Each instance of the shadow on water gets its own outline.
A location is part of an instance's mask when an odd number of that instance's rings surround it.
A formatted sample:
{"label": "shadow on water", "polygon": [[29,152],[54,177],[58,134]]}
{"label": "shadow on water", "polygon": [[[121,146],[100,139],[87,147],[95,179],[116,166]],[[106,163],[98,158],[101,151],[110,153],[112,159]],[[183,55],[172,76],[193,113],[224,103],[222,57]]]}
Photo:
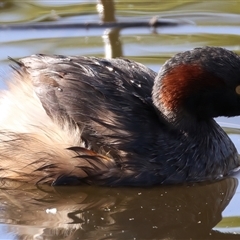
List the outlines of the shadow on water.
{"label": "shadow on water", "polygon": [[[218,182],[207,184],[196,184],[192,186],[172,186],[164,187],[162,186],[144,189],[142,188],[102,188],[86,186],[77,187],[60,187],[54,188],[46,186],[41,186],[45,189],[40,189],[31,185],[8,182],[3,183],[0,192],[0,200],[1,206],[0,217],[2,224],[7,223],[7,231],[14,233],[17,238],[22,239],[61,239],[240,239],[240,235],[229,233],[224,233],[212,230],[222,219],[221,213],[226,208],[235,192],[238,182],[236,178],[228,178]],[[31,234],[28,230],[31,225]]]}

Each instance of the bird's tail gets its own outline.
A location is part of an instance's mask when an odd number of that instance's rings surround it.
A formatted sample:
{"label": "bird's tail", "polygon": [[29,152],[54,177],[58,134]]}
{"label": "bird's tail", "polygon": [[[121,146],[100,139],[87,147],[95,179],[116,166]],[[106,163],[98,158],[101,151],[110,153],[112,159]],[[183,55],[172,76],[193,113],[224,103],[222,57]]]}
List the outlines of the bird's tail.
{"label": "bird's tail", "polygon": [[80,127],[66,121],[64,124],[59,124],[48,116],[33,89],[30,76],[22,70],[17,70],[9,83],[9,89],[1,91],[0,98],[0,179],[4,178],[37,183],[59,183],[63,184],[68,181],[73,182],[93,176],[107,171],[114,166],[114,162],[110,157],[95,153],[85,147],[81,139],[81,131]]}

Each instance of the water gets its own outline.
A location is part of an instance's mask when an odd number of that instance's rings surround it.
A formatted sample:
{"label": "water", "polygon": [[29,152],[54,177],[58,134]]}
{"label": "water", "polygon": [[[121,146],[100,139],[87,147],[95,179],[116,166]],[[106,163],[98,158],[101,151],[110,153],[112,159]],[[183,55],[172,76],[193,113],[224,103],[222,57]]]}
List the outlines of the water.
{"label": "water", "polygon": [[[145,189],[139,188],[118,188],[114,189],[83,186],[76,188],[53,188],[44,186],[40,189],[30,184],[21,185],[17,183],[7,182],[2,182],[0,193],[0,239],[240,239],[240,188],[238,184],[240,174],[216,183],[210,183],[202,185],[186,186],[157,187]],[[87,27],[54,29],[3,28],[3,23],[6,27],[12,24],[51,21],[51,24],[64,24],[94,22],[100,22],[95,1],[46,1],[42,0],[28,1],[9,1],[1,1],[0,8],[0,22],[2,27],[0,31],[0,76],[6,80],[10,70],[8,56],[16,59],[28,55],[38,53],[71,55],[72,54],[115,57],[120,55],[142,63],[157,71],[163,63],[175,53],[200,46],[223,46],[240,54],[239,40],[240,1],[162,1],[156,2],[139,1],[117,1],[115,5],[115,17],[120,22],[148,21],[155,15],[182,23],[178,26],[159,28],[140,27],[128,28],[112,31],[108,29],[96,27],[85,29]],[[218,118],[219,122],[229,134],[240,152],[239,118]],[[0,87],[4,88],[6,83],[2,82]]]}

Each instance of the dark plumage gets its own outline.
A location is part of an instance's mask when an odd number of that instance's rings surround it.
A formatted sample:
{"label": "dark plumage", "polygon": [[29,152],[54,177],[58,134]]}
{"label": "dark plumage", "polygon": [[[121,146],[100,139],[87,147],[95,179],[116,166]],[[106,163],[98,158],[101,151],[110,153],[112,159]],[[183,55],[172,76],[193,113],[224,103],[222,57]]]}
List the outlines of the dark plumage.
{"label": "dark plumage", "polygon": [[[158,75],[147,67],[132,61],[121,59],[106,60],[97,58],[36,55],[24,58],[19,61],[17,71],[10,85],[10,90],[2,94],[1,112],[7,112],[0,119],[1,134],[0,151],[1,168],[0,177],[58,185],[69,184],[130,185],[137,186],[213,180],[229,174],[240,165],[236,149],[230,139],[211,117],[222,115],[240,115],[240,96],[235,90],[240,83],[240,58],[231,52],[220,48],[202,48],[176,55],[165,64]],[[226,103],[230,110],[219,107],[218,101]],[[228,81],[228,72],[232,79]],[[205,64],[206,60],[213,65]]]}

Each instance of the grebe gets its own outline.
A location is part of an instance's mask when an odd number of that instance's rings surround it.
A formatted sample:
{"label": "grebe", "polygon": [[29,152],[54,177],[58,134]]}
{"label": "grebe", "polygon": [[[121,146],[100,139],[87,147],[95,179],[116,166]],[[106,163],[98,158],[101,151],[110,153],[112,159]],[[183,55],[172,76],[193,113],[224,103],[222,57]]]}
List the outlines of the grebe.
{"label": "grebe", "polygon": [[54,185],[73,185],[82,183],[115,186],[121,185],[146,186],[157,184],[173,184],[189,182],[211,181],[227,176],[239,168],[240,160],[235,146],[226,134],[213,118],[219,116],[233,116],[240,115],[240,57],[231,51],[216,47],[203,47],[177,54],[165,63],[158,74],[139,63],[124,59],[107,60],[93,57],[33,55],[19,60],[9,85],[9,90],[2,91],[0,107],[0,178],[38,183],[46,183]]}

